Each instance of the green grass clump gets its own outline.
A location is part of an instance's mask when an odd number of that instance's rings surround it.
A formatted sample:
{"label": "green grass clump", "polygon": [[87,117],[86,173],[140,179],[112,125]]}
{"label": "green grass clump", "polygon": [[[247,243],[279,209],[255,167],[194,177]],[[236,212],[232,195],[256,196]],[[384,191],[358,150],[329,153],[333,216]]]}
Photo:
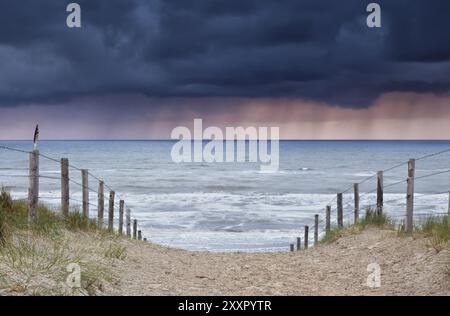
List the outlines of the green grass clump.
{"label": "green grass clump", "polygon": [[110,244],[108,248],[105,253],[105,257],[113,259],[124,260],[126,259],[127,254],[126,247],[121,245],[115,244]]}
{"label": "green grass clump", "polygon": [[55,235],[60,234],[62,229],[74,231],[94,231],[98,229],[97,224],[95,219],[88,219],[83,216],[80,211],[76,209],[69,213],[66,217],[62,216],[58,210],[53,210],[48,207],[43,205],[39,205],[36,220],[32,225],[29,225],[28,218],[28,205],[26,201],[14,201],[8,192],[3,189],[0,193],[0,243],[6,241],[8,234],[8,230],[31,230],[42,235]]}
{"label": "green grass clump", "polygon": [[64,218],[64,222],[65,226],[68,230],[75,231],[93,231],[97,230],[97,223],[95,219],[89,219],[83,216],[83,215],[80,211],[76,210],[74,212],[70,212],[68,216]]}
{"label": "green grass clump", "polygon": [[[112,269],[108,269],[113,259],[125,260],[127,256],[126,247],[119,244],[120,236],[98,227],[95,219],[86,219],[78,209],[72,210],[67,216],[63,216],[59,209],[51,209],[44,205],[39,205],[36,219],[34,223],[30,224],[28,218],[28,202],[13,200],[10,194],[2,188],[0,194],[0,289],[13,293],[29,295],[61,295],[82,294],[95,295],[102,291],[106,283],[116,282]],[[66,279],[68,275],[67,266],[72,263],[80,264],[81,272],[81,288],[73,288],[66,284]],[[78,245],[80,234],[72,233],[81,231],[89,232],[84,243],[92,239],[92,249],[87,250]]]}
{"label": "green grass clump", "polygon": [[375,209],[367,208],[365,217],[361,219],[357,224],[341,228],[335,228],[330,230],[326,232],[324,236],[321,240],[321,243],[332,243],[345,236],[359,233],[363,230],[368,227],[375,227],[387,229],[393,229],[395,225],[393,221],[385,214],[378,214]]}
{"label": "green grass clump", "polygon": [[336,228],[334,229],[328,230],[323,237],[320,242],[326,244],[332,243],[336,241],[345,235],[344,229],[340,229]]}
{"label": "green grass clump", "polygon": [[0,234],[4,236],[10,231],[17,230],[27,230],[29,229],[36,233],[43,234],[57,234],[62,227],[61,218],[59,214],[43,205],[39,205],[36,220],[32,225],[29,225],[28,220],[28,205],[26,201],[14,201],[8,192],[3,189],[0,193],[0,222],[1,230]]}
{"label": "green grass clump", "polygon": [[439,217],[435,216],[428,216],[422,224],[415,227],[414,234],[418,235],[422,235],[429,239],[429,245],[438,252],[444,250],[447,246],[450,240],[450,230],[448,220],[448,216]]}
{"label": "green grass clump", "polygon": [[368,227],[389,228],[390,229],[394,228],[395,224],[385,213],[379,214],[378,213],[375,209],[369,208],[366,211],[365,217],[360,220],[357,224],[362,229],[366,229],[364,228]]}
{"label": "green grass clump", "polygon": [[10,236],[10,233],[8,225],[8,219],[7,214],[12,212],[13,205],[12,204],[12,200],[9,194],[2,187],[0,194],[0,247],[4,246],[8,240]]}

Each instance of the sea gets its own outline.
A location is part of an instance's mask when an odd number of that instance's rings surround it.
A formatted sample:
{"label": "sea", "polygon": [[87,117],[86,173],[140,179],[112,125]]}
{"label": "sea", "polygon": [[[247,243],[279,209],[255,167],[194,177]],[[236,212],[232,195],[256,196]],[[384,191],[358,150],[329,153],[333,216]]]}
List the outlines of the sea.
{"label": "sea", "polygon": [[[279,170],[273,173],[261,171],[260,163],[240,162],[207,163],[203,162],[175,163],[170,154],[175,141],[135,141],[82,140],[78,141],[43,141],[39,142],[40,158],[40,201],[58,210],[60,199],[60,157],[69,158],[71,209],[81,209],[81,169],[89,169],[90,204],[90,216],[96,217],[98,179],[104,179],[108,189],[116,191],[115,214],[118,214],[118,200],[123,199],[127,208],[131,209],[132,217],[137,219],[144,238],[157,244],[191,250],[221,252],[237,251],[246,252],[286,251],[298,236],[303,238],[304,225],[314,227],[314,214],[319,214],[320,235],[324,230],[325,205],[332,205],[332,225],[336,223],[336,194],[344,191],[344,218],[347,223],[353,222],[353,183],[361,182],[361,213],[376,203],[376,172],[384,169],[384,211],[394,219],[401,221],[405,217],[407,162],[410,158],[423,158],[416,161],[415,202],[415,219],[419,220],[430,214],[440,215],[446,213],[448,208],[450,173],[450,152],[429,156],[450,149],[450,141],[279,141]],[[0,148],[0,185],[8,189],[15,199],[26,199],[28,188],[28,154]],[[33,148],[30,141],[0,141],[0,146],[28,151]]]}

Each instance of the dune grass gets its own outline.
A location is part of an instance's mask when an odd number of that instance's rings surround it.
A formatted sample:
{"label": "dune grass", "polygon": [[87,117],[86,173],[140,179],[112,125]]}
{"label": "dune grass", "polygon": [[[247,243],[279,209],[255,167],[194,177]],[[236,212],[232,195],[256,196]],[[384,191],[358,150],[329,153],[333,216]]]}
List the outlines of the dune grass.
{"label": "dune grass", "polygon": [[375,227],[385,229],[394,229],[395,223],[385,214],[378,214],[375,209],[368,208],[364,217],[356,224],[348,226],[344,226],[343,228],[334,228],[326,232],[324,237],[321,239],[321,243],[327,244],[328,243],[332,243],[345,236],[356,234],[369,227]]}
{"label": "dune grass", "polygon": [[51,234],[58,234],[63,229],[74,231],[93,231],[98,230],[97,224],[94,219],[86,219],[78,209],[74,209],[65,217],[60,214],[57,210],[53,210],[42,204],[38,206],[38,212],[36,222],[31,225],[28,222],[28,206],[26,201],[16,201],[12,199],[9,193],[2,189],[0,196],[0,238],[5,239],[8,235],[8,230],[31,230],[36,233],[40,233],[44,235]]}
{"label": "dune grass", "polygon": [[410,236],[417,238],[426,238],[428,245],[438,252],[448,248],[450,239],[450,231],[448,221],[448,216],[435,216],[431,215],[427,217],[420,223],[415,225],[412,235],[407,233],[403,222],[397,225],[397,223],[391,219],[385,214],[377,214],[376,210],[367,208],[365,216],[357,224],[348,226],[341,229],[337,228],[332,229],[326,232],[325,236],[322,238],[321,243],[331,243],[337,241],[339,238],[360,232],[368,227],[374,227],[394,230],[397,226],[397,234],[399,237]]}
{"label": "dune grass", "polygon": [[[111,260],[124,260],[126,256],[126,246],[120,245],[121,237],[104,229],[99,229],[95,220],[87,219],[77,210],[72,210],[67,217],[62,216],[58,210],[53,210],[43,205],[39,205],[37,218],[35,223],[29,226],[27,203],[23,201],[16,201],[12,199],[9,193],[2,189],[0,193],[0,296],[3,290],[12,293],[24,295],[94,295],[102,291],[106,283],[115,282],[115,277],[110,268]],[[81,288],[70,288],[66,283],[68,264],[78,264],[81,268]]]}
{"label": "dune grass", "polygon": [[114,259],[125,260],[127,255],[127,251],[125,246],[114,244],[109,244],[109,245],[106,251],[105,252],[105,257]]}
{"label": "dune grass", "polygon": [[[412,236],[416,238],[419,237],[424,237],[428,239],[428,245],[433,248],[437,252],[444,250],[448,246],[450,239],[450,230],[448,222],[448,216],[434,216],[430,215],[424,219],[421,223],[415,225]],[[401,224],[398,229],[398,236],[408,236],[405,230],[405,226]]]}

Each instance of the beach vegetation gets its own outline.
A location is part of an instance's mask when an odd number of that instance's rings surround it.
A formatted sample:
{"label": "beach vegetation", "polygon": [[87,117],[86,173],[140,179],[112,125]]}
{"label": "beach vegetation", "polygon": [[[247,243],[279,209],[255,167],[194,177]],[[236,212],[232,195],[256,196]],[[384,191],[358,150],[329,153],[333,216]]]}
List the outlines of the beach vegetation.
{"label": "beach vegetation", "polygon": [[[95,219],[86,219],[78,209],[72,209],[67,216],[63,216],[57,208],[53,209],[43,204],[38,206],[38,213],[35,223],[29,225],[28,218],[28,205],[26,201],[12,199],[11,195],[3,188],[0,192],[0,295],[7,293],[21,295],[95,295],[101,293],[107,283],[118,282],[111,268],[111,259],[125,260],[127,256],[127,250],[122,241],[122,237],[105,229],[99,229]],[[68,268],[72,263],[81,266],[80,287],[74,288],[67,284]]]}
{"label": "beach vegetation", "polygon": [[[412,236],[415,238],[422,237],[428,238],[427,239],[428,246],[432,248],[438,253],[448,247],[450,239],[450,230],[448,222],[448,216],[435,216],[431,215],[427,217],[421,222],[415,225]],[[398,236],[409,236],[406,232],[404,225],[400,225],[398,229]]]}
{"label": "beach vegetation", "polygon": [[345,236],[356,234],[369,227],[374,227],[384,229],[392,229],[395,227],[395,223],[384,213],[380,214],[373,208],[367,208],[366,211],[365,216],[356,223],[357,224],[345,226],[342,228],[335,227],[327,231],[324,236],[321,240],[321,243],[327,244],[332,243]]}

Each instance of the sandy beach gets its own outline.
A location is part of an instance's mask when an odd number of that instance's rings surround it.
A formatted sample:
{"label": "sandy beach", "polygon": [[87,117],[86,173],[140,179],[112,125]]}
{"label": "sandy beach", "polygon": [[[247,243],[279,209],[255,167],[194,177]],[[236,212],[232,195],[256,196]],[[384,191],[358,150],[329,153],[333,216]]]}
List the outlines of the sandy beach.
{"label": "sandy beach", "polygon": [[[158,246],[147,242],[131,240],[121,236],[90,232],[65,232],[57,237],[15,236],[14,241],[0,252],[0,295],[182,295],[191,296],[204,295],[247,296],[260,295],[450,295],[450,278],[449,269],[450,257],[448,245],[438,253],[425,237],[398,237],[395,231],[370,228],[358,233],[349,234],[331,243],[296,252],[260,253],[225,253],[195,252]],[[67,265],[73,262],[79,264],[81,271],[81,288],[72,288],[67,285],[68,274]],[[367,272],[368,264],[377,263],[381,270],[381,285],[378,289],[367,286],[367,280],[371,272]]]}
{"label": "sandy beach", "polygon": [[[427,245],[427,238],[397,237],[395,232],[375,229],[368,229],[359,234],[345,237],[332,244],[324,245],[304,251],[289,253],[218,253],[192,252],[162,247],[144,243],[126,242],[129,255],[125,262],[116,267],[121,281],[115,286],[107,288],[104,294],[123,295],[450,295],[450,276],[446,273],[450,259],[448,249],[438,253]],[[368,276],[367,265],[376,261],[381,266],[381,288],[371,288],[366,285]]]}

